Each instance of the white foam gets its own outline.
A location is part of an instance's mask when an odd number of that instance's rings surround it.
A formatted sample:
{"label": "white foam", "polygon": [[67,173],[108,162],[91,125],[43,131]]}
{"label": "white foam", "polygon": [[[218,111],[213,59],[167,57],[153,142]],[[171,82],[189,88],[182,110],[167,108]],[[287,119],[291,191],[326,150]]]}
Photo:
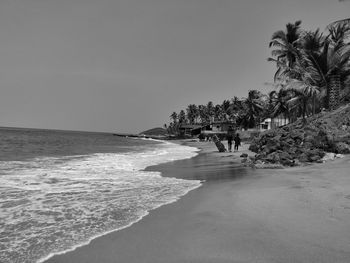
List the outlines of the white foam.
{"label": "white foam", "polygon": [[[5,222],[4,229],[4,235],[9,239],[4,245],[0,242],[0,261],[11,262],[11,253],[25,253],[21,256],[27,259],[26,248],[34,255],[33,259],[42,261],[53,255],[73,250],[77,247],[88,243],[94,238],[129,226],[147,215],[149,211],[158,207],[175,201],[189,191],[200,186],[201,182],[161,177],[159,172],[151,172],[143,171],[147,166],[154,165],[169,161],[190,158],[196,155],[198,149],[169,143],[165,143],[147,151],[135,153],[101,153],[81,156],[53,158],[52,157],[38,158],[28,161],[18,162],[0,162],[0,183],[1,187],[0,196],[0,221]],[[62,244],[57,241],[51,245],[47,242],[52,236],[61,237]],[[33,247],[33,242],[38,245]],[[50,256],[46,254],[51,251]],[[5,251],[1,250],[6,247]]]}
{"label": "white foam", "polygon": [[126,225],[117,229],[111,230],[92,237],[87,240],[86,242],[78,244],[69,249],[59,252],[55,253],[51,253],[47,256],[43,258],[36,262],[38,263],[42,263],[54,256],[59,255],[65,254],[73,251],[80,247],[90,244],[94,239],[101,237],[114,232],[122,230],[129,227],[143,219],[145,216],[149,215],[149,212],[162,206],[168,204],[170,204],[177,201],[180,197],[185,195],[189,192],[201,186],[201,184],[199,184],[191,188],[187,189],[187,191],[170,201],[166,203],[162,204],[160,204],[152,209],[148,211],[145,211],[143,215],[140,215],[138,219],[134,221],[133,221]]}

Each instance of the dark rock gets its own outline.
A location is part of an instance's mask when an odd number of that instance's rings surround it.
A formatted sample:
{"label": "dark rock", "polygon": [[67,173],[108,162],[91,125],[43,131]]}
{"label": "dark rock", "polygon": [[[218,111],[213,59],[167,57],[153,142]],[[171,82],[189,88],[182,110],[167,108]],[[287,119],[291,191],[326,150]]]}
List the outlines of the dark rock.
{"label": "dark rock", "polygon": [[256,158],[252,156],[249,156],[249,159],[253,162],[257,161],[256,160]]}
{"label": "dark rock", "polygon": [[255,158],[258,160],[262,160],[266,158],[266,153],[262,152],[261,152],[257,154],[256,153]]}
{"label": "dark rock", "polygon": [[281,160],[280,159],[279,153],[275,152],[268,154],[265,159],[267,161],[271,163],[277,163]]}
{"label": "dark rock", "polygon": [[293,166],[300,166],[302,164],[298,159],[294,159],[293,162]]}
{"label": "dark rock", "polygon": [[258,144],[253,142],[252,142],[249,147],[249,150],[253,152],[258,152],[259,150]]}
{"label": "dark rock", "polygon": [[350,152],[350,145],[346,144],[348,143],[341,142],[337,142],[336,144],[335,142],[335,147],[334,152],[336,153],[345,154],[349,154]]}
{"label": "dark rock", "polygon": [[306,153],[302,153],[302,155],[301,153],[298,159],[300,162],[308,162],[309,161],[308,157]]}
{"label": "dark rock", "polygon": [[246,153],[242,153],[240,156],[240,157],[245,158],[249,157],[248,156],[248,154]]}

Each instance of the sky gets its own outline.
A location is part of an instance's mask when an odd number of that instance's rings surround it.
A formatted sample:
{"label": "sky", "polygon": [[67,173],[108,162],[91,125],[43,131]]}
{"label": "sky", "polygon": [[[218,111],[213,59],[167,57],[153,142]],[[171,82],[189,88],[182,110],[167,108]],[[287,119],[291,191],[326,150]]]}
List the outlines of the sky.
{"label": "sky", "polygon": [[0,126],[92,131],[137,133],[169,122],[171,113],[180,111],[190,104],[206,104],[209,100],[216,104],[236,96],[245,97],[252,88],[266,92],[272,89],[266,83],[272,82],[276,66],[266,60],[272,51],[267,47],[273,33],[284,28],[287,23],[302,20],[302,28],[314,30],[319,28],[323,31],[329,22],[350,17],[350,1],[326,0],[42,0],[0,0]]}

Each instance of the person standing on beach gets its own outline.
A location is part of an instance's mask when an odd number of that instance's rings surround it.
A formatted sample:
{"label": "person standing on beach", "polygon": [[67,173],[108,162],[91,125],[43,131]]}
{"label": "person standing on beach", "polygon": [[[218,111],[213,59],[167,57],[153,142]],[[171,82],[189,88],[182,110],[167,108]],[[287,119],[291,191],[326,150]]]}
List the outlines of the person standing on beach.
{"label": "person standing on beach", "polygon": [[238,133],[237,133],[235,137],[234,138],[235,145],[234,146],[234,150],[237,151],[238,151],[238,148],[241,144],[241,140]]}
{"label": "person standing on beach", "polygon": [[233,131],[232,127],[229,127],[227,134],[226,138],[227,136],[228,145],[228,149],[230,153],[232,150],[231,151],[232,147],[233,135]]}

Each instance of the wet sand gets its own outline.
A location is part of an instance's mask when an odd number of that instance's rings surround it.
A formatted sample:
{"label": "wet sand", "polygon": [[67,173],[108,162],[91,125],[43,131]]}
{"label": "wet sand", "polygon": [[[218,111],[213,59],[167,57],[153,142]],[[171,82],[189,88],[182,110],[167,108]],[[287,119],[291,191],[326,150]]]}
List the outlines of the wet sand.
{"label": "wet sand", "polygon": [[282,169],[254,169],[241,167],[239,155],[243,152],[247,152],[246,145],[237,153],[217,153],[213,144],[205,142],[192,142],[191,144],[203,149],[200,155],[191,159],[174,162],[147,168],[163,172],[163,176],[171,176],[181,178],[206,180],[202,187],[192,191],[178,201],[154,210],[147,216],[130,227],[93,240],[89,245],[81,247],[72,252],[50,258],[46,263],[99,263],[178,263],[183,262],[200,263],[229,263],[240,262],[279,263],[298,262],[309,263],[350,262],[350,160],[349,155],[342,159],[305,167]]}

